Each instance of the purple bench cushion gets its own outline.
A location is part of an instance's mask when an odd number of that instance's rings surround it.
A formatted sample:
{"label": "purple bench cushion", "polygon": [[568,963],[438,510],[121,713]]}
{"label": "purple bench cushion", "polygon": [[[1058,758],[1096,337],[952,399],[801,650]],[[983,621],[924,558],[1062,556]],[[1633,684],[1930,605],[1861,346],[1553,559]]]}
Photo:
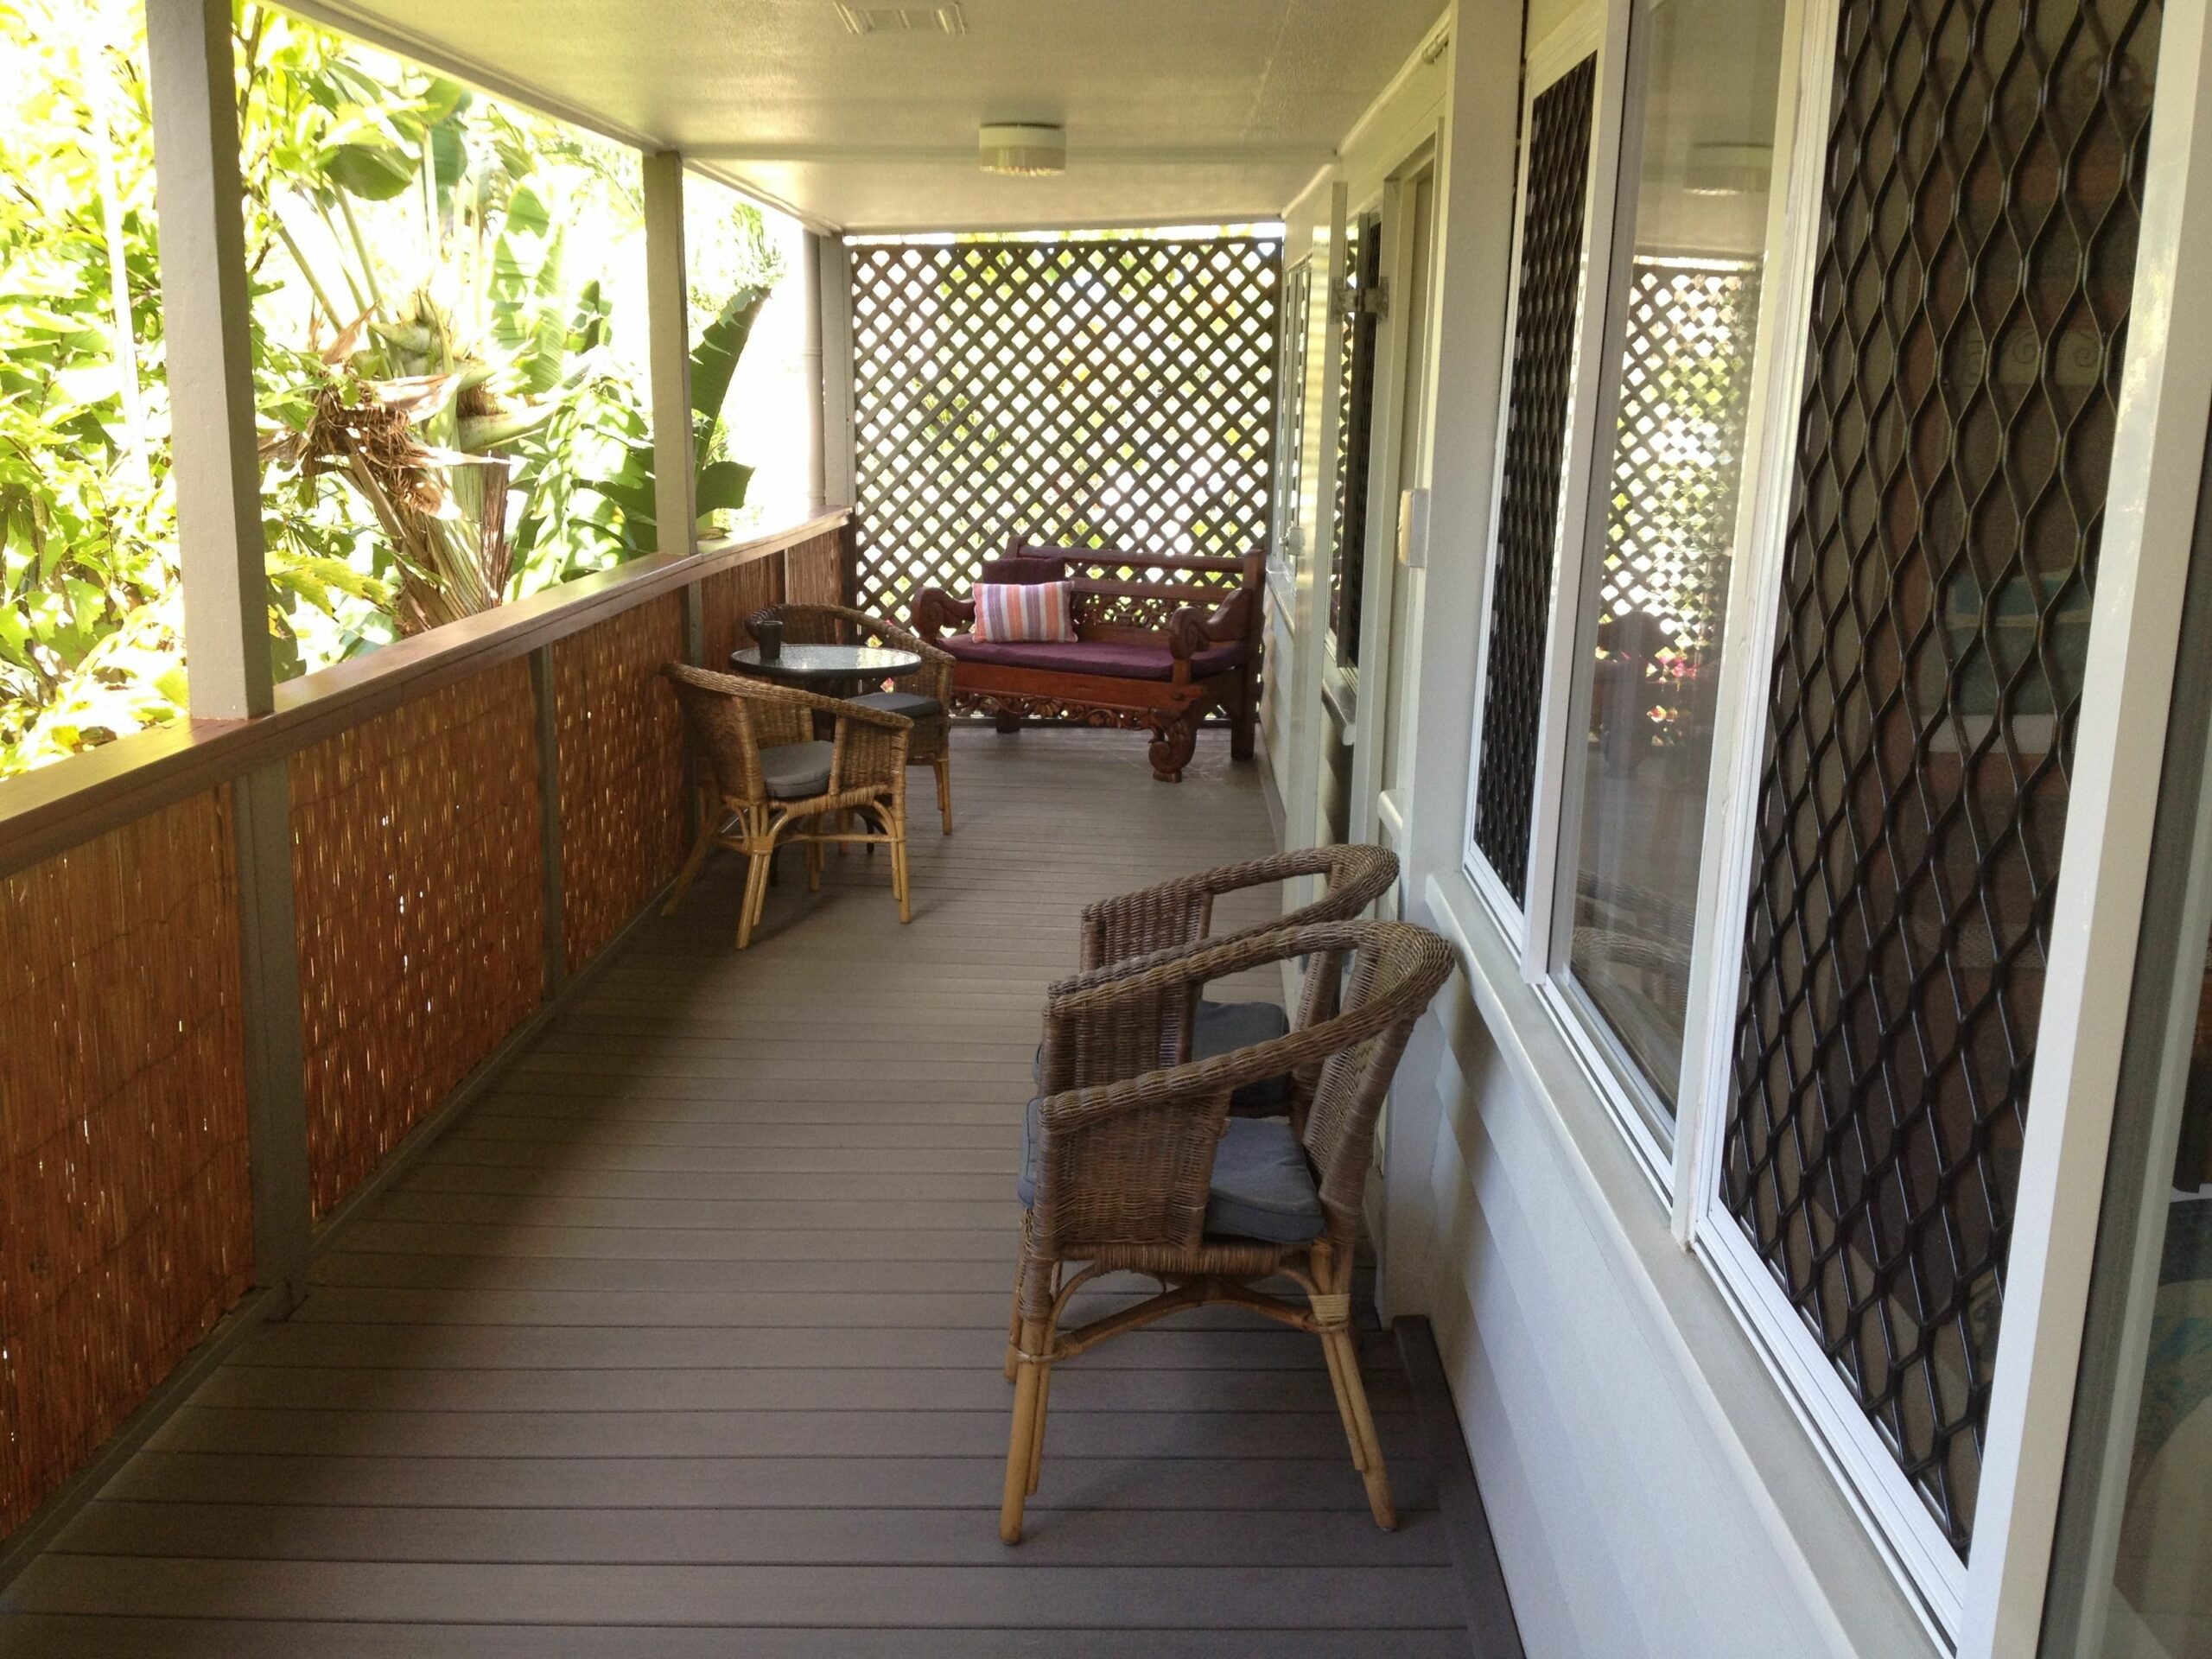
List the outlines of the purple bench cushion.
{"label": "purple bench cushion", "polygon": [[[1173,678],[1174,659],[1166,642],[1084,640],[1069,643],[1026,642],[1001,644],[977,641],[965,633],[946,636],[937,643],[960,661],[1051,672],[1096,675],[1116,678],[1164,681]],[[1208,648],[1190,658],[1192,677],[1199,678],[1227,671],[1248,659],[1252,649],[1247,641]]]}

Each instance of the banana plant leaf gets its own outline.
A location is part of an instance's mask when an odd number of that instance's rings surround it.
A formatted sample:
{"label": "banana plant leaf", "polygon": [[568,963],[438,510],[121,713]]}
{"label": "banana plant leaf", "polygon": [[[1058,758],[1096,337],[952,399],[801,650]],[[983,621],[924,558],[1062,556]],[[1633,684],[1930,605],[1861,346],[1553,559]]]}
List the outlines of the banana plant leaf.
{"label": "banana plant leaf", "polygon": [[738,510],[743,506],[754,467],[731,461],[718,459],[699,470],[696,480],[695,511],[702,516],[712,512]]}
{"label": "banana plant leaf", "polygon": [[695,419],[695,466],[703,467],[737,366],[760,310],[770,293],[766,288],[749,286],[737,289],[706,327],[690,355],[690,403]]}

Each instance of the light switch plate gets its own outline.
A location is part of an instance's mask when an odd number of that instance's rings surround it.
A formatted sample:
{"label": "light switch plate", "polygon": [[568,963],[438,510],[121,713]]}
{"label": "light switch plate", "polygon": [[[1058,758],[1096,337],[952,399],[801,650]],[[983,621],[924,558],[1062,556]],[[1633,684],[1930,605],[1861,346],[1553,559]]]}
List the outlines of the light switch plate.
{"label": "light switch plate", "polygon": [[1429,490],[1424,486],[1409,488],[1402,492],[1398,518],[1397,556],[1400,564],[1408,569],[1421,569],[1426,567],[1429,525]]}

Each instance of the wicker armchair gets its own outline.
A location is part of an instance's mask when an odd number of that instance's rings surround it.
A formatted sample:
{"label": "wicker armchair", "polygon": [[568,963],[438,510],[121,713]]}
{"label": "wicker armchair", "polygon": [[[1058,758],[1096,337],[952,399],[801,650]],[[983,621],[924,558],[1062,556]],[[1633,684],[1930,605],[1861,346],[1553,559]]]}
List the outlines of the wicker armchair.
{"label": "wicker armchair", "polygon": [[[1083,911],[1079,966],[1087,970],[1160,951],[1186,949],[1208,938],[1215,899],[1223,894],[1268,883],[1318,876],[1325,881],[1321,896],[1313,902],[1272,920],[1213,939],[1219,944],[1287,927],[1356,918],[1386,892],[1399,873],[1395,855],[1379,845],[1350,844],[1300,849],[1206,871],[1093,903]],[[1201,1001],[1191,1027],[1190,1058],[1203,1059],[1284,1035],[1288,1017],[1276,1003]],[[1294,1079],[1282,1075],[1240,1088],[1231,1107],[1237,1116],[1269,1116],[1287,1110],[1294,1096]],[[1332,1014],[1341,964],[1332,957],[1308,964],[1309,987],[1317,984],[1323,1000],[1315,1006],[1318,1018]]]}
{"label": "wicker armchair", "polygon": [[913,723],[908,756],[910,765],[931,766],[935,776],[943,834],[952,833],[952,813],[950,769],[950,702],[955,658],[943,649],[918,637],[901,625],[854,608],[830,605],[791,603],[765,607],[753,620],[776,619],[784,622],[785,639],[797,644],[874,644],[916,653],[923,659],[920,670],[898,690],[866,692],[849,701],[910,718]]}
{"label": "wicker armchair", "polygon": [[[700,834],[663,912],[672,915],[715,846],[743,853],[749,861],[735,947],[746,949],[763,912],[773,853],[785,841],[805,844],[810,890],[819,889],[824,842],[887,843],[902,923],[912,918],[906,842],[905,789],[911,721],[902,716],[844,701],[671,663],[662,671],[672,682],[700,756]],[[878,829],[823,830],[823,819],[842,826],[849,814]],[[825,741],[814,737],[817,715],[832,717],[832,736]]]}
{"label": "wicker armchair", "polygon": [[[1321,1339],[1354,1462],[1379,1526],[1396,1524],[1388,1477],[1360,1375],[1351,1324],[1352,1264],[1376,1117],[1409,1032],[1454,965],[1443,939],[1404,923],[1342,921],[1291,928],[1096,970],[1054,986],[1046,1013],[1045,1094],[1030,1106],[1022,1177],[1025,1217],[1006,1370],[1017,1382],[1001,1514],[1001,1537],[1019,1542],[1026,1497],[1038,1488],[1052,1368],[1111,1337],[1179,1310],[1225,1302],[1317,1334]],[[1178,1050],[1198,988],[1211,979],[1300,956],[1351,960],[1339,1014],[1314,1018],[1320,982],[1313,976],[1297,1027],[1283,1037],[1215,1058],[1159,1070],[1158,1056]],[[1251,1080],[1310,1068],[1319,1079],[1300,1129],[1281,1120],[1231,1120],[1230,1097]],[[1154,1275],[1168,1287],[1143,1302],[1070,1329],[1060,1324],[1071,1296],[1096,1274],[1119,1269]],[[1253,1287],[1277,1274],[1294,1281],[1304,1295],[1288,1300]]]}

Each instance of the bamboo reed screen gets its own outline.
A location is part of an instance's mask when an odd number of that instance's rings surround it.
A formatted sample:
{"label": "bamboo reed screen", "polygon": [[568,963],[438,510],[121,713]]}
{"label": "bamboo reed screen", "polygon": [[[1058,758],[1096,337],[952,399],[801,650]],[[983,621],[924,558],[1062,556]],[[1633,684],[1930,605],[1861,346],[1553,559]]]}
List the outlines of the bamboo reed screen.
{"label": "bamboo reed screen", "polygon": [[664,664],[683,659],[684,644],[681,599],[671,594],[563,640],[554,646],[566,962],[572,970],[594,957],[674,874],[680,861],[684,826],[682,727],[674,696],[660,672]]}
{"label": "bamboo reed screen", "polygon": [[784,555],[785,596],[792,603],[840,605],[849,603],[847,593],[843,537],[840,531],[831,531],[791,547]]}
{"label": "bamboo reed screen", "polygon": [[314,1211],[326,1214],[537,1007],[544,996],[543,874],[533,695],[527,664],[518,660],[429,694],[296,754],[289,764]]}
{"label": "bamboo reed screen", "polygon": [[249,1287],[252,1246],[241,1014],[239,924],[228,791],[197,795],[0,881],[0,1535],[14,1528],[87,1458]]}
{"label": "bamboo reed screen", "polygon": [[719,672],[726,669],[730,653],[753,641],[746,620],[765,607],[783,602],[786,596],[784,556],[779,554],[717,572],[700,583],[702,616],[702,666]]}

